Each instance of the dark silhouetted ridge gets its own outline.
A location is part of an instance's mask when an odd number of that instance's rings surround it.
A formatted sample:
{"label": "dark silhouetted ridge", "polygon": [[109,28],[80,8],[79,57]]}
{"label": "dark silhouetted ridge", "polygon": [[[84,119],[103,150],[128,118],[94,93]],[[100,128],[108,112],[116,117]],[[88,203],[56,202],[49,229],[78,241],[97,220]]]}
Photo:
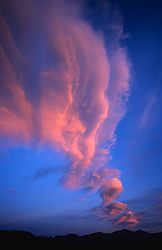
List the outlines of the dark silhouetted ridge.
{"label": "dark silhouetted ridge", "polygon": [[22,231],[0,231],[0,249],[3,250],[23,250],[49,250],[94,250],[128,249],[132,250],[139,249],[137,250],[149,249],[162,249],[162,233],[149,233],[139,230],[134,232],[123,229],[125,230],[118,231],[111,233],[106,233],[98,232],[83,236],[78,236],[75,234],[70,234],[63,236],[48,237],[40,236],[35,236],[30,233]]}

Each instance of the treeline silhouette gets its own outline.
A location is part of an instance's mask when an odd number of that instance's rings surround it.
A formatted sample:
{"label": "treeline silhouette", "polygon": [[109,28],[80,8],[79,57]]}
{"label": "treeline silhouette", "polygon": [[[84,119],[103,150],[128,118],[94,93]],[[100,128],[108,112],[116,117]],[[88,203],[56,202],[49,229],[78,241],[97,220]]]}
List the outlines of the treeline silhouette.
{"label": "treeline silhouette", "polygon": [[18,249],[25,250],[75,250],[97,250],[126,249],[135,250],[152,249],[156,250],[157,249],[162,249],[162,233],[149,233],[142,231],[137,231],[133,232],[128,230],[117,231],[111,234],[99,232],[83,236],[78,236],[74,234],[70,234],[63,236],[48,237],[40,236],[35,236],[28,232],[23,231],[19,231],[13,230],[15,231],[0,231],[0,250],[20,250]]}

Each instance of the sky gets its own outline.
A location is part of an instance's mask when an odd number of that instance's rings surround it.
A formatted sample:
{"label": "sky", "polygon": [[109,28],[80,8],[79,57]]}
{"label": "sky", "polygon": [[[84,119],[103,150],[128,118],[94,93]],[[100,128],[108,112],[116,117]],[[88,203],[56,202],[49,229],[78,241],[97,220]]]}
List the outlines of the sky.
{"label": "sky", "polygon": [[40,0],[18,1],[0,0],[0,7],[0,188],[0,229],[10,230],[14,229],[31,231],[35,234],[53,235],[73,233],[81,235],[99,231],[110,232],[123,229],[138,230],[144,230],[150,232],[162,231],[162,91],[161,57],[162,53],[162,2],[157,0],[137,1],[121,0],[86,1],[60,0]]}

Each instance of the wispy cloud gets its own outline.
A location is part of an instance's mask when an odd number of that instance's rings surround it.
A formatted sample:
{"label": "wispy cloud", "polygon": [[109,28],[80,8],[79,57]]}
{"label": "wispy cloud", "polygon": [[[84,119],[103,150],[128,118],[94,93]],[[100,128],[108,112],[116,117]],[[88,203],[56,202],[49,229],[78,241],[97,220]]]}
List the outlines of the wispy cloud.
{"label": "wispy cloud", "polygon": [[132,212],[133,211],[128,211],[127,213],[123,215],[118,218],[117,219],[115,222],[118,226],[119,225],[126,227],[131,228],[138,225],[139,224],[139,220],[143,217],[138,215],[137,214]]}
{"label": "wispy cloud", "polygon": [[9,194],[18,196],[21,195],[21,191],[20,193],[16,188],[9,188],[8,191]]}
{"label": "wispy cloud", "polygon": [[129,206],[134,210],[136,211],[135,214],[136,215],[140,217],[140,224],[138,228],[138,224],[137,226],[137,230],[139,228],[148,231],[154,232],[155,231],[161,231],[162,229],[162,209],[161,211],[162,205],[162,188],[158,188],[151,190],[147,193],[139,198],[128,201],[126,201]]}
{"label": "wispy cloud", "polygon": [[48,176],[51,175],[58,173],[62,171],[61,168],[62,167],[56,167],[48,166],[44,166],[46,167],[39,168],[33,175],[31,179],[33,180],[31,181],[35,181],[37,180]]}
{"label": "wispy cloud", "polygon": [[[37,4],[32,0],[28,6],[22,0],[22,8],[25,13],[25,22],[21,21],[23,33],[19,35],[25,37],[27,46],[23,43],[19,46],[12,30],[13,26],[7,22],[5,16],[1,16],[1,33],[3,44],[0,48],[1,52],[1,82],[0,109],[1,113],[0,120],[0,133],[1,137],[9,138],[12,143],[26,143],[30,144],[35,141],[40,144],[47,143],[67,154],[70,159],[71,163],[62,180],[65,187],[73,189],[78,188],[89,189],[100,194],[101,200],[101,209],[109,205],[118,198],[123,189],[120,179],[120,171],[109,169],[110,150],[115,141],[115,131],[126,110],[126,103],[129,92],[129,63],[127,57],[126,50],[120,46],[120,39],[122,35],[122,22],[115,23],[116,30],[111,24],[110,28],[114,35],[110,37],[111,41],[107,44],[113,44],[109,50],[105,44],[104,36],[94,30],[90,24],[82,17],[80,5],[64,1],[53,1],[48,6],[44,3]],[[33,181],[56,172],[53,168],[39,169],[33,177]],[[23,12],[16,8],[18,22],[14,25],[19,25]],[[29,15],[32,4],[34,4],[35,16],[31,10],[31,19]],[[148,114],[147,110],[142,122],[144,124]],[[35,31],[36,35],[32,36],[29,30]],[[10,10],[14,16],[14,5]],[[10,8],[8,0],[5,8]],[[41,37],[39,41],[34,36]],[[38,55],[42,56],[39,62]],[[106,149],[101,145],[107,145]],[[40,50],[38,44],[41,44]]]}
{"label": "wispy cloud", "polygon": [[157,98],[158,94],[157,96],[157,91],[153,91],[153,93],[148,97],[145,105],[143,111],[142,116],[141,116],[139,125],[140,129],[143,129],[145,127],[150,127],[150,123],[151,125],[154,121],[154,118],[156,111]]}
{"label": "wispy cloud", "polygon": [[115,216],[120,214],[127,209],[127,204],[120,202],[115,202],[113,203],[112,203],[108,206],[103,209],[104,213],[107,215]]}

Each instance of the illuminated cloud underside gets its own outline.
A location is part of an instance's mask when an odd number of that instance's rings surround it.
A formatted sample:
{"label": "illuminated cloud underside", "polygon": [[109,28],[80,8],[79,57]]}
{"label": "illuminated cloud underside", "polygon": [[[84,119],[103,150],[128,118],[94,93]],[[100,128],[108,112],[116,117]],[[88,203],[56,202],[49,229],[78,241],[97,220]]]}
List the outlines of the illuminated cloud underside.
{"label": "illuminated cloud underside", "polygon": [[[2,78],[0,83],[1,87],[0,104],[0,133],[1,137],[10,139],[10,144],[23,142],[29,144],[35,140],[42,144],[47,143],[67,154],[70,158],[71,162],[71,167],[63,177],[63,182],[66,187],[74,189],[79,188],[88,189],[99,193],[102,200],[100,208],[106,215],[109,212],[113,217],[126,211],[126,204],[117,202],[114,202],[123,190],[122,184],[119,178],[119,171],[115,169],[109,169],[108,164],[110,157],[110,153],[111,145],[115,143],[115,131],[118,124],[125,113],[125,104],[129,91],[129,67],[125,51],[119,44],[115,46],[110,56],[104,42],[103,37],[100,33],[95,32],[89,24],[81,18],[79,8],[61,1],[54,1],[50,9],[45,11],[43,17],[37,16],[36,12],[34,17],[35,25],[40,25],[43,35],[46,34],[45,44],[46,48],[45,64],[39,71],[35,73],[33,67],[28,66],[33,64],[30,57],[26,56],[22,48],[18,48],[10,26],[2,16],[1,24],[1,32],[2,44],[0,48],[1,60],[1,64],[0,69]],[[116,223],[120,224],[127,221],[132,226],[138,224],[138,218],[130,211],[125,213]],[[32,83],[38,90],[39,94],[34,97],[29,90],[29,78],[28,74],[32,71],[36,75],[37,83]],[[30,2],[29,9],[31,8],[33,2]],[[28,26],[32,25],[29,20]],[[107,148],[103,147],[106,142]],[[111,204],[112,210],[108,209]]]}

